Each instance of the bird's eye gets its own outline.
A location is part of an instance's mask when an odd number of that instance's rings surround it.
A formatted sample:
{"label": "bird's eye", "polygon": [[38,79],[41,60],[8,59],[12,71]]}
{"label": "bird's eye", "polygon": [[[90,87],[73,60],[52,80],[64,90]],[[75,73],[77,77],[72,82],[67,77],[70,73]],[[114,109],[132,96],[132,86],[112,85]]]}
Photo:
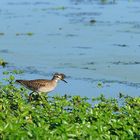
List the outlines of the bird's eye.
{"label": "bird's eye", "polygon": [[59,78],[59,76],[57,75],[54,76],[57,78]]}

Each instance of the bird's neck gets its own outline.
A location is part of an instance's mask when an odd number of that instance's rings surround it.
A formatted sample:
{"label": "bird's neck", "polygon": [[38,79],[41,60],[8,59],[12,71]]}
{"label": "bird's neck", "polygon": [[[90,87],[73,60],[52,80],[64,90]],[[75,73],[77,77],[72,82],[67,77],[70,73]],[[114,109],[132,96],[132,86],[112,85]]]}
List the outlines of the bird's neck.
{"label": "bird's neck", "polygon": [[52,81],[56,83],[59,81],[58,79],[54,78],[52,78]]}

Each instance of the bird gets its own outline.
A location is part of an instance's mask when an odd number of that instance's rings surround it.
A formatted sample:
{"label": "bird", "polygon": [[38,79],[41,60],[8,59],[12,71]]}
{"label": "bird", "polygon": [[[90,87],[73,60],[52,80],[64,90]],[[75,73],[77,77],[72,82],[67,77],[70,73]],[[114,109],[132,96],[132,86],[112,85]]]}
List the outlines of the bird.
{"label": "bird", "polygon": [[62,80],[63,81],[66,83],[68,82],[63,79],[66,78],[65,74],[61,73],[55,73],[52,78],[51,80],[46,79],[42,79],[28,80],[16,80],[15,82],[20,84],[27,88],[28,89],[32,91],[29,95],[29,98],[31,98],[31,95],[35,92],[39,94],[42,93],[48,93],[54,90],[56,87],[58,83],[58,81]]}

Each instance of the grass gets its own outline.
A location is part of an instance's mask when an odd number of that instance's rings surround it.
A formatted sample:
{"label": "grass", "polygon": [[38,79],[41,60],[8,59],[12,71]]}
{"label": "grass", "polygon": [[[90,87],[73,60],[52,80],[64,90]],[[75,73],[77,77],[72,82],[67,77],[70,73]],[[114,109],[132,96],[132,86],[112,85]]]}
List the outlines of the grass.
{"label": "grass", "polygon": [[15,79],[14,74],[21,73],[17,71],[11,72],[4,72],[4,83],[7,82],[7,84],[3,84],[1,81],[0,88],[0,139],[5,140],[27,140],[31,139],[40,140],[61,140],[65,140],[69,139],[74,140],[110,140],[108,139],[117,140],[134,140],[132,139],[139,140],[140,138],[140,97],[133,97],[125,96],[120,94],[118,99],[112,98],[108,99],[101,95],[96,98],[88,99],[87,97],[73,96],[63,95],[65,96],[48,96],[44,95],[40,96],[34,96],[34,100],[30,102],[28,100],[28,93],[29,91],[22,87],[17,88],[15,85]]}

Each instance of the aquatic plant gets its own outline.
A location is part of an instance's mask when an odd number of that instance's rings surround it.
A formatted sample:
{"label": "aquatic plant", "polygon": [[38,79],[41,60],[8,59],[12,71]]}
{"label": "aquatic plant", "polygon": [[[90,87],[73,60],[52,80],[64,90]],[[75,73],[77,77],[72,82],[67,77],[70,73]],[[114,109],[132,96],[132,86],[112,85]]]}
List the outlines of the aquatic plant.
{"label": "aquatic plant", "polygon": [[0,36],[3,36],[5,34],[2,32],[0,32]]}
{"label": "aquatic plant", "polygon": [[1,59],[0,60],[0,66],[1,66],[5,67],[6,65],[7,64],[8,64],[5,60]]}
{"label": "aquatic plant", "polygon": [[106,0],[100,0],[102,4],[109,3],[107,2],[111,3],[115,3],[117,1],[115,0],[110,0],[112,1]]}
{"label": "aquatic plant", "polygon": [[28,32],[27,34],[28,36],[32,36],[34,34],[32,32]]}
{"label": "aquatic plant", "polygon": [[92,24],[96,23],[96,20],[95,19],[91,19],[89,22]]}
{"label": "aquatic plant", "polygon": [[5,78],[6,84],[0,83],[0,139],[4,140],[7,139],[11,140],[18,139],[16,140],[27,139],[25,140],[32,139],[40,140],[53,139],[58,140],[75,139],[79,140],[84,139],[101,139],[117,139],[125,140],[131,139],[140,140],[140,97],[135,97],[125,96],[121,94],[119,95],[118,99],[114,98],[107,99],[102,95],[98,96],[100,97],[90,99],[86,97],[76,96],[68,96],[70,95],[58,96],[60,95],[53,96],[41,95],[43,96],[33,95],[37,98],[31,101],[28,101],[28,90],[22,87],[15,87],[15,79],[14,75],[21,72],[16,70],[12,72],[4,72],[4,76]]}
{"label": "aquatic plant", "polygon": [[51,8],[53,10],[65,10],[67,8],[63,6],[60,6]]}
{"label": "aquatic plant", "polygon": [[31,36],[35,33],[29,32],[25,33],[16,33],[16,36],[23,36],[21,35],[25,36],[23,35],[27,36],[25,35],[30,36]]}

